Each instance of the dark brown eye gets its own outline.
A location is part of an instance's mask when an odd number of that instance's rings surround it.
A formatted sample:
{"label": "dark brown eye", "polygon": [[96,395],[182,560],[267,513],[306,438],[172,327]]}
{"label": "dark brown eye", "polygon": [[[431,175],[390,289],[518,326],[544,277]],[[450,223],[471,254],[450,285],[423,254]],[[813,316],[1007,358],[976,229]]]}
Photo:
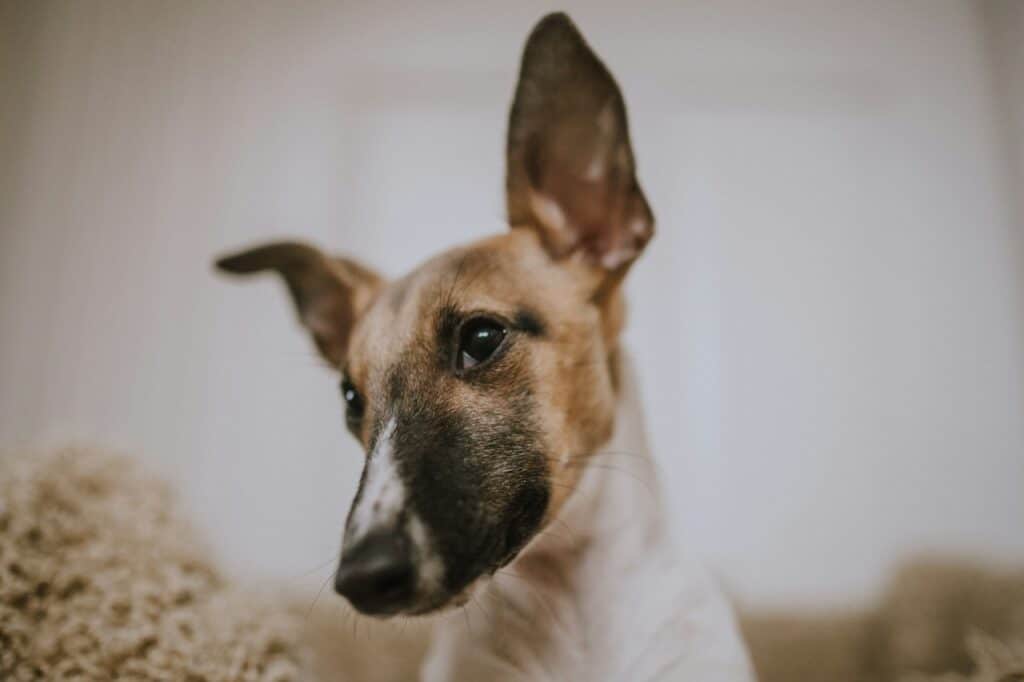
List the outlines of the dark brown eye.
{"label": "dark brown eye", "polygon": [[490,359],[500,347],[507,334],[507,329],[496,321],[486,318],[475,318],[464,324],[460,333],[460,340],[456,362],[457,370],[467,370],[473,368]]}
{"label": "dark brown eye", "polygon": [[347,419],[351,421],[358,421],[363,415],[365,407],[363,399],[358,391],[347,377],[343,378],[340,386],[343,398],[346,404],[346,411]]}

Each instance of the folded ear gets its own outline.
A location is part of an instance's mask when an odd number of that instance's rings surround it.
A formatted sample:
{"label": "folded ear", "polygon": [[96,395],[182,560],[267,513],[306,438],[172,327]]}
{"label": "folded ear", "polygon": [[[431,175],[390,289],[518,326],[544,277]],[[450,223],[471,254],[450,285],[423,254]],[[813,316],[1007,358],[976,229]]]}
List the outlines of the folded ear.
{"label": "folded ear", "polygon": [[621,93],[608,70],[590,48],[568,16],[557,12],[542,19],[530,34],[526,45],[508,128],[506,184],[509,221],[513,227],[526,225],[538,230],[548,250],[557,258],[577,253],[598,268],[622,274],[653,234],[654,218],[636,178],[625,107]]}
{"label": "folded ear", "polygon": [[216,265],[220,270],[234,274],[249,274],[269,270],[277,272],[286,284],[296,307],[301,323],[310,331],[321,354],[333,365],[339,367],[343,364],[351,330],[356,320],[363,313],[382,281],[377,274],[353,261],[345,258],[327,256],[314,247],[296,242],[276,242],[217,259]]}

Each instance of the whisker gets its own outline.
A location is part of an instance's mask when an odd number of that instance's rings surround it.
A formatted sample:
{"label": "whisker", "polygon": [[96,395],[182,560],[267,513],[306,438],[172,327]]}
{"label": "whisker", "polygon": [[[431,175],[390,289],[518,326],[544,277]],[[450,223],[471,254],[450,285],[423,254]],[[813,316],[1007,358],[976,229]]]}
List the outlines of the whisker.
{"label": "whisker", "polygon": [[573,538],[560,534],[554,532],[548,529],[542,529],[537,531],[537,535],[542,535],[554,537],[554,538],[571,546],[575,546],[575,542]]}
{"label": "whisker", "polygon": [[[520,623],[517,627],[535,628],[536,623],[534,618],[512,599],[501,592],[502,587],[496,583],[496,589],[483,591],[483,594],[488,595],[497,601],[503,615],[515,617]],[[510,652],[500,653],[495,652],[494,660],[518,675],[517,679],[536,679],[521,662],[512,658]],[[530,643],[530,652],[535,662],[545,669],[545,679],[554,679],[542,661],[543,652],[540,648],[542,644],[540,640]],[[556,618],[551,614],[553,623],[558,626],[564,627]],[[535,591],[533,599],[539,599]]]}
{"label": "whisker", "polygon": [[557,518],[552,519],[552,523],[559,523],[563,527],[564,527],[572,539],[572,545],[578,545],[579,541],[579,537],[577,533],[570,527],[568,523],[561,519],[556,517]]}
{"label": "whisker", "polygon": [[589,467],[594,467],[619,472],[643,485],[652,496],[656,495],[656,491],[651,481],[643,479],[635,472],[612,465],[592,461],[599,457],[625,457],[637,459],[643,459],[648,466],[653,469],[656,475],[664,472],[655,460],[650,459],[639,453],[624,451],[599,451],[591,454],[579,453],[570,455],[564,462],[560,459],[550,457],[546,458],[550,464],[555,465],[585,469]]}
{"label": "whisker", "polygon": [[306,614],[306,620],[308,621],[312,613],[315,606],[328,582],[336,579],[337,569],[336,569],[323,581]]}
{"label": "whisker", "polygon": [[314,568],[294,576],[284,578],[285,581],[295,581],[300,580],[320,571],[338,560],[336,556],[333,556]]}
{"label": "whisker", "polygon": [[467,628],[472,639],[476,639],[475,634],[471,626],[468,611],[469,610],[465,608],[461,608],[464,617]]}
{"label": "whisker", "polygon": [[549,481],[548,484],[554,487],[570,491],[571,492],[575,490],[575,486],[554,481]]}
{"label": "whisker", "polygon": [[501,586],[499,585],[494,589],[483,590],[484,596],[489,596],[498,601],[498,606],[501,611],[502,615],[509,614],[529,623],[529,619],[522,609],[501,592]]}
{"label": "whisker", "polygon": [[500,570],[498,573],[515,577],[521,580],[525,586],[529,589],[538,603],[544,607],[553,622],[559,627],[567,630],[567,626],[556,616],[555,612],[528,578],[510,572],[506,570]]}
{"label": "whisker", "polygon": [[622,468],[611,465],[596,463],[587,463],[582,466],[585,468],[596,468],[621,473],[631,479],[642,485],[651,496],[656,496],[655,491],[651,483],[630,471]]}
{"label": "whisker", "polygon": [[487,612],[482,606],[476,596],[472,596],[469,601],[476,606],[484,615],[484,618],[488,625],[493,627],[493,620]]}

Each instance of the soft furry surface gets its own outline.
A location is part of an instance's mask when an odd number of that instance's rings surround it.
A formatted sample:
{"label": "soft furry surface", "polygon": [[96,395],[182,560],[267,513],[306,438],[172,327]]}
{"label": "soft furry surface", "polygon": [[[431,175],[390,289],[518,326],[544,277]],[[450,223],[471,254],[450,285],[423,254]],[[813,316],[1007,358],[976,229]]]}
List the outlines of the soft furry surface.
{"label": "soft furry surface", "polygon": [[[158,680],[195,682],[412,681],[427,640],[424,626],[396,627],[354,620],[339,602],[310,616],[309,600],[246,591],[225,581],[189,525],[179,516],[166,485],[143,472],[131,460],[91,450],[69,449],[50,454],[0,458],[0,680]],[[950,562],[926,562],[911,566],[898,576],[877,608],[857,614],[811,617],[760,614],[743,619],[744,628],[762,682],[1024,682],[1024,576],[992,573]]]}
{"label": "soft furry surface", "polygon": [[0,464],[0,680],[66,680],[285,681],[305,679],[306,653],[297,640],[296,616],[276,600],[230,589],[212,564],[189,526],[176,515],[167,486],[141,472],[130,460],[93,451],[72,449],[42,456],[6,457]]}
{"label": "soft furry surface", "polygon": [[922,560],[907,566],[896,576],[876,608],[858,613],[809,615],[779,614],[749,614],[741,620],[761,682],[927,682],[1024,682],[1024,574],[988,572],[970,564],[947,560]]}

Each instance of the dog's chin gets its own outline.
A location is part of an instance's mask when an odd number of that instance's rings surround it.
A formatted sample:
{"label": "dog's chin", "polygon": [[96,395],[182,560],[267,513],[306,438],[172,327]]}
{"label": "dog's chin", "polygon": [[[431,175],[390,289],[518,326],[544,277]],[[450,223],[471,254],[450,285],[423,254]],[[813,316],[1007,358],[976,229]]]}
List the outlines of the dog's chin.
{"label": "dog's chin", "polygon": [[417,600],[417,602],[402,610],[398,615],[409,617],[416,617],[436,615],[455,610],[465,606],[472,598],[478,585],[483,583],[483,575],[455,594],[447,593],[434,595]]}
{"label": "dog's chin", "polygon": [[353,604],[354,608],[364,615],[384,620],[396,617],[415,617],[436,615],[461,608],[468,604],[476,595],[501,569],[514,561],[531,542],[527,542],[521,547],[513,551],[469,581],[466,585],[454,592],[438,586],[431,586],[436,589],[425,589],[422,585],[413,600],[409,603],[387,611],[366,612]]}
{"label": "dog's chin", "polygon": [[435,597],[421,600],[407,608],[403,610],[401,615],[409,617],[416,617],[427,616],[437,614],[456,607],[459,605],[456,601],[458,596],[444,595],[440,595]]}
{"label": "dog's chin", "polygon": [[383,620],[399,617],[416,617],[433,615],[458,608],[469,601],[472,592],[468,588],[456,594],[445,592],[418,595],[416,599],[409,604],[385,611],[368,611],[361,609],[354,604],[350,604],[355,610],[365,616]]}
{"label": "dog's chin", "polygon": [[442,599],[418,600],[408,605],[390,609],[369,611],[349,602],[349,606],[361,615],[380,620],[388,620],[394,618],[425,616],[442,611],[448,607],[451,600],[447,598]]}
{"label": "dog's chin", "polygon": [[456,610],[467,605],[491,577],[491,573],[483,573],[457,592],[453,593],[445,591],[432,594],[421,595],[411,604],[391,613],[364,614],[384,619],[395,617],[416,617],[437,615]]}

